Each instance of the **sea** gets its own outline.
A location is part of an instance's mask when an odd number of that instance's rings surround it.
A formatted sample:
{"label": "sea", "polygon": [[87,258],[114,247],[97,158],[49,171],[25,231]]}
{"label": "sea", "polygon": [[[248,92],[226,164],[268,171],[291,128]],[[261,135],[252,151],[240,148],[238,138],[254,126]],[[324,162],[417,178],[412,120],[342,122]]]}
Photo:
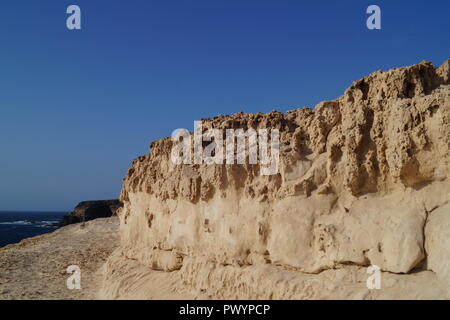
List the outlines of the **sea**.
{"label": "sea", "polygon": [[0,247],[10,244],[19,242],[23,239],[51,232],[57,229],[57,225],[62,219],[67,212],[16,212],[0,211]]}

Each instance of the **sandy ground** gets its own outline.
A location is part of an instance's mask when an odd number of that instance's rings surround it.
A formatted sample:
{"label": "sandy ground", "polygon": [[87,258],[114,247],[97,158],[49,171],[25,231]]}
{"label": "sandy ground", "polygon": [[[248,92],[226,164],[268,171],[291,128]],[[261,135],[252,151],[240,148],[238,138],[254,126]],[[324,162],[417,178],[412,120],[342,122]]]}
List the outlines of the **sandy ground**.
{"label": "sandy ground", "polygon": [[209,297],[197,294],[190,286],[185,286],[182,280],[180,271],[166,272],[153,270],[135,260],[125,258],[122,254],[119,248],[109,258],[99,271],[102,275],[102,282],[96,296],[97,299],[110,300],[177,300],[208,299]]}
{"label": "sandy ground", "polygon": [[[97,291],[100,285],[101,275],[98,271],[109,256],[119,244],[119,237],[118,232],[119,220],[116,216],[112,218],[98,219],[84,223],[75,224],[64,227],[48,234],[26,239],[17,244],[8,245],[0,249],[0,299],[95,299]],[[65,271],[69,265],[78,265],[81,270],[81,290],[68,290],[66,282],[71,275]]]}

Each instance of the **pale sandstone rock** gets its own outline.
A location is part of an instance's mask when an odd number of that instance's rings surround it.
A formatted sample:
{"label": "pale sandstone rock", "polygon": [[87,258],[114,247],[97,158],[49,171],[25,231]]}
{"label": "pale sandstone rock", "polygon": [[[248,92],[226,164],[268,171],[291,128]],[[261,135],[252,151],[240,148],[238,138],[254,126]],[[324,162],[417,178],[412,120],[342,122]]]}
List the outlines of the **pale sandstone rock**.
{"label": "pale sandstone rock", "polygon": [[427,268],[434,271],[440,278],[450,286],[450,202],[445,205],[437,208],[429,213],[428,220],[425,231],[426,247],[426,251],[428,255],[427,264]]}
{"label": "pale sandstone rock", "polygon": [[[124,207],[119,214],[121,222],[121,250],[109,261],[103,297],[134,297],[130,290],[136,282],[120,288],[108,274],[115,270],[115,265],[124,265],[123,260],[132,259],[145,270],[172,271],[175,292],[189,291],[191,296],[199,298],[434,298],[448,298],[448,286],[439,282],[440,277],[448,277],[449,240],[450,158],[450,61],[437,68],[428,62],[384,72],[378,71],[354,83],[339,99],[320,103],[314,110],[307,108],[292,110],[284,114],[274,111],[267,114],[239,114],[203,119],[203,128],[268,128],[280,130],[281,160],[279,175],[261,176],[257,165],[175,165],[170,160],[172,141],[168,138],[152,142],[150,153],[135,160],[125,178],[121,196]],[[384,290],[369,292],[365,286],[365,267],[374,264],[383,269]],[[150,297],[136,289],[140,298]]]}

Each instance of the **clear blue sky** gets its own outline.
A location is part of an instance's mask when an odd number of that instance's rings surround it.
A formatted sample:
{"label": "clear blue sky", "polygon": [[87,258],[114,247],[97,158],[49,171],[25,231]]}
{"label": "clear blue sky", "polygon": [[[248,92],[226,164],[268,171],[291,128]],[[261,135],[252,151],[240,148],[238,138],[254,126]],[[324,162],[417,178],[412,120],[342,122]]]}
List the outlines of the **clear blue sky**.
{"label": "clear blue sky", "polygon": [[[199,118],[238,112],[268,112],[274,109],[283,111],[307,105],[313,106],[322,100],[337,98],[355,80],[376,70],[403,66],[429,60],[438,65],[450,57],[450,0],[423,1],[389,0],[292,1],[198,0],[184,1],[120,0],[1,0],[0,10],[0,210],[69,210],[81,200],[117,198],[123,177],[132,159],[147,152],[150,141],[169,135],[175,127],[192,129],[193,121]],[[66,7],[71,4],[80,5],[82,12],[82,31],[69,31],[66,27]],[[378,4],[382,10],[382,31],[371,31],[366,28],[366,8],[371,4]]]}

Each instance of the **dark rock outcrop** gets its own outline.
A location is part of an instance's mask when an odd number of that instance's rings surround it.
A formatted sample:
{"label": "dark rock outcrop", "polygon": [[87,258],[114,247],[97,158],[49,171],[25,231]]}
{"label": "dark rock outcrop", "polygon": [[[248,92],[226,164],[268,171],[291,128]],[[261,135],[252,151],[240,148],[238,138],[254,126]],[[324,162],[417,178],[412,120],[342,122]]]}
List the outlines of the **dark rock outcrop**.
{"label": "dark rock outcrop", "polygon": [[88,201],[80,202],[71,213],[65,215],[59,225],[60,227],[72,224],[91,220],[95,219],[100,218],[110,217],[115,214],[118,209],[124,205],[118,200],[97,200],[95,201]]}

